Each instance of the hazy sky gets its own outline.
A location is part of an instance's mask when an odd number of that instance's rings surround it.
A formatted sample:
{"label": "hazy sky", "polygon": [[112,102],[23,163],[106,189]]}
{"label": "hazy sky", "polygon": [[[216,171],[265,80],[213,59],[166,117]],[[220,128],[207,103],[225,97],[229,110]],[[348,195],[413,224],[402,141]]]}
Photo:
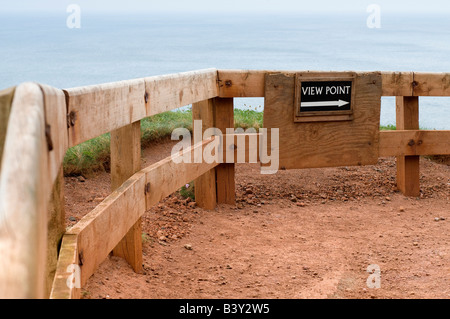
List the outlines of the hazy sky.
{"label": "hazy sky", "polygon": [[178,11],[189,12],[269,12],[338,12],[342,13],[365,12],[368,5],[373,4],[378,4],[383,12],[409,13],[413,12],[434,13],[450,13],[450,1],[446,0],[339,0],[311,0],[307,1],[291,0],[171,0],[37,0],[1,0],[0,12],[21,11],[54,11],[59,12],[64,11],[69,4],[78,4],[84,12],[127,12],[131,11],[144,12],[159,12],[163,11],[174,12]]}

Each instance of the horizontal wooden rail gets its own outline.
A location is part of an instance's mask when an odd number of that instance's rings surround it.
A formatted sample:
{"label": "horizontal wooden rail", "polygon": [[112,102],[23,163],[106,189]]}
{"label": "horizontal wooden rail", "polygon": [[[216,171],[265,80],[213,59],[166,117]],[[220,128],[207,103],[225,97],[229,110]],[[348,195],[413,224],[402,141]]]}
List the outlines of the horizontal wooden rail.
{"label": "horizontal wooden rail", "polygon": [[382,72],[383,82],[383,96],[450,96],[450,73],[435,73],[413,72]]}
{"label": "horizontal wooden rail", "polygon": [[[450,96],[450,73],[431,73],[409,72],[381,72],[382,80],[382,96]],[[265,97],[264,82],[265,75],[269,73],[280,73],[292,74],[298,71],[245,70],[218,70],[219,92],[219,97],[227,98],[234,97]],[[317,74],[323,73],[319,71],[301,71]],[[336,72],[337,76],[341,72]]]}
{"label": "horizontal wooden rail", "polygon": [[395,130],[393,131],[381,131],[380,136],[379,157],[391,156],[408,156],[431,155],[450,155],[450,131],[416,130]]}
{"label": "horizontal wooden rail", "polygon": [[69,141],[69,148],[83,142],[140,120],[150,116],[218,96],[217,85],[217,69],[209,69],[197,71],[187,72],[170,75],[157,76],[133,80],[69,89],[65,90],[68,107]]}

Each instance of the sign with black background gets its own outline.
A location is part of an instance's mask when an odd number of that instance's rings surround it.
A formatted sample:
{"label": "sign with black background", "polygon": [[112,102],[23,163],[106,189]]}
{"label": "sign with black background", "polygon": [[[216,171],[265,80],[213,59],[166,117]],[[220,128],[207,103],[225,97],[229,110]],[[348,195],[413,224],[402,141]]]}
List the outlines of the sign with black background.
{"label": "sign with black background", "polygon": [[309,112],[336,111],[347,111],[351,110],[352,81],[307,81],[301,82],[300,91],[300,113]]}

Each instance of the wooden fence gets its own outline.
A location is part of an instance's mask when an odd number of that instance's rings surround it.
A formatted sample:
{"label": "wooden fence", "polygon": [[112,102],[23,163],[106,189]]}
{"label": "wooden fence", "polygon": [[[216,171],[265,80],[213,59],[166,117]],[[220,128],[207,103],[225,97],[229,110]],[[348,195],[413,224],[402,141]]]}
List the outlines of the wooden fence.
{"label": "wooden fence", "polygon": [[[140,166],[140,119],[190,104],[193,104],[193,119],[202,119],[204,128],[215,127],[223,130],[234,127],[233,97],[265,97],[265,75],[274,71],[228,70],[208,69],[204,70],[63,90],[34,83],[25,83],[14,88],[0,92],[0,161],[0,298],[80,298],[80,289],[110,252],[126,259],[137,273],[142,269],[142,251],[140,217],[151,207],[190,181],[195,180],[196,200],[199,206],[212,210],[218,203],[235,204],[234,163],[175,163],[171,157],[143,169]],[[381,96],[396,96],[397,131],[379,131],[379,156],[397,156],[397,185],[406,196],[418,196],[420,191],[419,176],[419,155],[450,155],[450,131],[434,131],[419,130],[418,116],[419,96],[450,96],[450,73],[381,72]],[[112,192],[108,197],[69,230],[64,229],[64,204],[62,164],[65,153],[69,148],[111,131],[111,170]],[[214,137],[192,146],[189,151],[192,155],[214,141]],[[224,139],[226,148],[235,146],[235,137]],[[286,74],[296,74],[292,71],[282,71]]]}

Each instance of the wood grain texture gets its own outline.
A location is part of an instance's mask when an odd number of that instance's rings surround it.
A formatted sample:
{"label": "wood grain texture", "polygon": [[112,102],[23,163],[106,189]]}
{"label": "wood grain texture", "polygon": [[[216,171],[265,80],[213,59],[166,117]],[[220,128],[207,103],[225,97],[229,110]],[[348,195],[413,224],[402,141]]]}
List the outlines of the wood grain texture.
{"label": "wood grain texture", "polygon": [[81,275],[81,273],[76,273],[76,268],[80,263],[77,245],[77,235],[73,234],[65,234],[63,237],[56,270],[55,277],[51,291],[50,299],[79,299],[81,296],[81,288],[77,286],[77,280],[76,276]]}
{"label": "wood grain texture", "polygon": [[[397,188],[406,196],[410,196],[415,197],[420,195],[420,156],[397,156]],[[419,130],[419,97],[404,97],[400,96],[396,98],[396,128],[399,130]]]}
{"label": "wood grain texture", "polygon": [[[438,74],[440,73],[423,74],[411,72],[381,72],[382,80],[382,96],[395,96],[430,95],[437,94],[437,96],[449,95],[448,90],[447,81],[450,76],[446,73]],[[284,71],[262,70],[218,70],[219,88],[219,97],[264,97],[265,93],[264,84],[265,75],[275,73],[293,74],[301,71]],[[415,74],[419,75],[416,80],[419,83],[418,90],[413,92],[413,83]],[[302,71],[319,74],[327,73],[326,71]],[[430,91],[430,86],[435,87]]]}
{"label": "wood grain texture", "polygon": [[[149,209],[167,196],[171,194],[187,183],[193,180],[219,165],[218,153],[211,163],[202,162],[200,163],[194,163],[193,160],[189,164],[180,160],[184,156],[180,153],[178,153],[150,166],[142,171],[146,174],[146,184],[148,184],[148,192],[146,192],[146,208]],[[195,152],[199,149],[203,151],[206,146],[214,141],[214,137],[208,139],[191,147],[187,150],[191,155],[192,160]]]}
{"label": "wood grain texture", "polygon": [[240,97],[264,97],[264,82],[265,74],[269,71],[259,70],[219,70],[218,73],[219,93],[219,97],[225,98]]}
{"label": "wood grain texture", "polygon": [[[111,132],[111,190],[114,191],[135,173],[141,169],[141,132],[140,121],[136,122]],[[138,220],[119,243],[113,250],[113,255],[124,258],[131,266],[136,273],[141,273],[143,260],[142,253],[142,240],[141,219]]]}
{"label": "wood grain texture", "polygon": [[380,157],[395,156],[408,156],[431,155],[450,155],[450,131],[426,130],[395,130],[393,131],[380,131]]}
{"label": "wood grain texture", "polygon": [[[273,74],[280,73],[293,75],[300,71],[260,70],[218,70],[219,97],[223,98],[244,97],[265,97],[265,78],[266,74]],[[318,71],[305,71],[301,71],[303,74],[325,74],[330,72]],[[347,72],[334,72],[334,74],[344,74]]]}
{"label": "wood grain texture", "polygon": [[56,271],[58,259],[62,238],[65,232],[65,210],[64,187],[64,176],[62,166],[61,167],[60,172],[54,183],[51,196],[49,203],[48,237],[47,246],[47,267],[46,290],[46,297],[49,297],[51,292]]}
{"label": "wood grain texture", "polygon": [[196,71],[137,79],[69,89],[65,90],[68,101],[68,114],[72,116],[73,120],[69,130],[69,146],[71,147],[98,136],[104,134],[140,120],[147,117],[217,96],[218,92],[217,85],[217,69],[208,69]]}
{"label": "wood grain texture", "polygon": [[17,86],[11,110],[4,149],[0,181],[0,298],[45,298],[45,292],[47,237],[47,210],[52,184],[49,179],[48,152],[44,133],[45,129],[43,101],[43,95],[38,85],[30,82]]}
{"label": "wood grain texture", "polygon": [[[223,163],[216,167],[216,181],[217,203],[233,205],[235,204],[235,163]],[[234,129],[234,111],[233,98],[215,98],[214,102],[215,110],[214,114],[215,118],[214,122],[216,127],[225,135],[227,129]],[[220,155],[223,159],[223,154]]]}
{"label": "wood grain texture", "polygon": [[218,95],[217,78],[217,69],[207,69],[196,71],[186,72],[170,75],[158,76],[145,78],[145,87],[149,100],[147,104],[147,116],[158,114],[164,112],[183,106],[213,98]]}
{"label": "wood grain texture", "polygon": [[[195,187],[195,200],[198,206],[204,209],[211,210],[215,208],[217,203],[216,196],[216,174],[215,169],[211,169],[199,177],[195,179],[194,183]],[[209,99],[198,103],[194,103],[192,107],[193,121],[198,120],[202,120],[202,135],[206,129],[214,127],[214,99]]]}
{"label": "wood grain texture", "polygon": [[414,72],[414,77],[413,96],[450,96],[450,73],[432,73]]}
{"label": "wood grain texture", "polygon": [[413,72],[381,72],[382,80],[382,96],[413,96],[413,85],[414,77]]}
{"label": "wood grain texture", "polygon": [[68,148],[67,112],[65,95],[63,91],[40,83],[39,86],[44,95],[44,101],[45,121],[48,126],[48,140],[49,138],[53,149],[49,153],[48,162],[50,183],[52,183],[60,173],[60,169],[65,155]]}
{"label": "wood grain texture", "polygon": [[141,169],[141,134],[140,121],[136,122],[111,132],[111,142],[110,146],[111,150],[111,190],[113,191],[119,187],[124,182],[135,173]]}
{"label": "wood grain texture", "polygon": [[79,254],[82,254],[83,258],[81,268],[81,283],[83,286],[100,264],[129,231],[142,215],[145,211],[145,201],[144,192],[145,176],[142,172],[134,175],[113,192],[101,203],[92,211],[83,217],[79,222],[65,233],[77,235],[77,243]]}
{"label": "wood grain texture", "polygon": [[259,154],[259,146],[261,134],[259,133],[251,133],[246,132],[242,133],[230,134],[223,135],[222,139],[223,143],[222,153],[223,159],[222,158],[223,163],[257,163],[260,161]]}
{"label": "wood grain texture", "polygon": [[[295,77],[291,74],[267,74],[266,79],[266,90],[264,120],[264,128],[279,128],[280,140],[279,156],[281,169],[345,166],[375,164],[378,160],[381,87],[381,75],[377,72],[372,73],[356,73],[355,84],[355,97],[353,115],[354,121],[338,122],[293,123],[294,107],[294,95]],[[345,76],[346,73],[322,73],[318,74],[312,72],[307,75],[331,77],[340,76]],[[271,133],[267,137],[270,146],[271,140]]]}
{"label": "wood grain texture", "polygon": [[0,170],[1,168],[2,156],[4,143],[6,136],[7,129],[11,106],[14,95],[15,87],[11,88],[0,91]]}
{"label": "wood grain texture", "polygon": [[419,130],[419,101],[418,97],[407,97],[397,96],[396,99],[396,129],[401,130]]}
{"label": "wood grain texture", "polygon": [[67,148],[67,133],[65,97],[62,91],[46,86],[33,83],[23,83],[16,88],[10,112],[4,150],[0,180],[0,253],[2,257],[0,261],[0,296],[10,298],[44,298],[46,294],[47,237],[48,207],[54,181],[60,172],[63,157]]}
{"label": "wood grain texture", "polygon": [[135,80],[130,80],[91,86],[68,89],[66,92],[68,99],[68,114],[72,116],[73,120],[70,126],[69,133],[69,146],[71,147],[101,135],[135,122],[147,116],[145,98],[145,83],[144,79],[137,79]]}

